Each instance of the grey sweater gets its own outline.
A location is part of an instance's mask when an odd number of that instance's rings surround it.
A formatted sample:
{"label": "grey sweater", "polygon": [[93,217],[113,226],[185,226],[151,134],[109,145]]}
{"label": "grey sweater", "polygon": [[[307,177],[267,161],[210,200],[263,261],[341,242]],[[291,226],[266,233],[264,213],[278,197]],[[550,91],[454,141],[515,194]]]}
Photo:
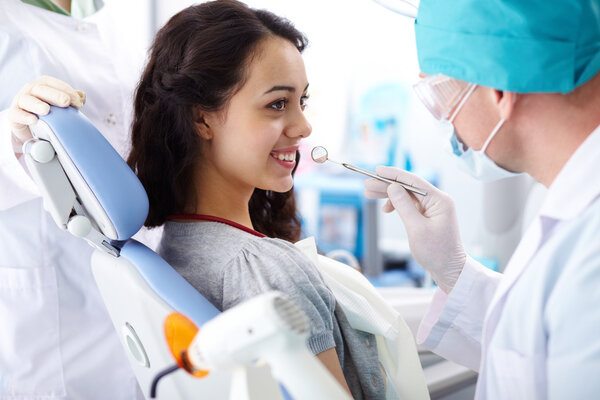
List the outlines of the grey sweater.
{"label": "grey sweater", "polygon": [[307,346],[314,355],[335,347],[348,385],[355,399],[385,399],[385,390],[378,358],[376,342],[373,335],[353,329],[317,269],[307,257],[291,243],[278,239],[260,237],[220,222],[200,222],[184,223],[168,221],[165,226],[158,253],[171,265],[193,286],[198,290],[219,310],[224,311],[261,293],[271,290],[278,290],[286,294],[305,311],[311,322]]}

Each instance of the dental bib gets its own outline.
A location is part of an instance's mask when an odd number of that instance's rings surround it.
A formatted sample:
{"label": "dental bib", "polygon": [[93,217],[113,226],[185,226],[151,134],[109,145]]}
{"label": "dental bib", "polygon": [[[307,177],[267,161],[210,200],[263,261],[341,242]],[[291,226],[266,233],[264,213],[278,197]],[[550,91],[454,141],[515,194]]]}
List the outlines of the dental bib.
{"label": "dental bib", "polygon": [[379,358],[381,366],[385,372],[386,384],[386,399],[430,399],[429,394],[420,362],[413,335],[403,319],[383,298],[372,285],[361,273],[349,266],[327,257],[318,254],[314,237],[309,237],[295,244],[317,267],[345,314],[352,328],[373,334],[376,338]]}

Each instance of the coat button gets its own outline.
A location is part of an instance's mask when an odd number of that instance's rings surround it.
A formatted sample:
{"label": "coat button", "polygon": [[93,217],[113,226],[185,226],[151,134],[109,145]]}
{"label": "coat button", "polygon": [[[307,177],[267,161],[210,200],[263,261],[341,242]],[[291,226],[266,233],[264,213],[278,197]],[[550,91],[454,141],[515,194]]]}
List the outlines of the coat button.
{"label": "coat button", "polygon": [[106,116],[105,121],[106,124],[111,126],[115,126],[117,124],[117,120],[116,116],[112,113],[111,113]]}
{"label": "coat button", "polygon": [[79,32],[84,33],[88,31],[89,31],[90,27],[89,24],[85,23],[81,23],[77,25],[76,30]]}

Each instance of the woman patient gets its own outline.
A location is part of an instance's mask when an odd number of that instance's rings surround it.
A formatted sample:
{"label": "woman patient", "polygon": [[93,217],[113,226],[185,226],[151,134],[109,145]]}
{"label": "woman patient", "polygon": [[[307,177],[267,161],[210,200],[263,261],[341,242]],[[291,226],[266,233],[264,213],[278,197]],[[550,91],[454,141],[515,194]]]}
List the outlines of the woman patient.
{"label": "woman patient", "polygon": [[220,310],[225,310],[268,290],[279,290],[285,293],[307,313],[312,323],[307,346],[355,399],[384,399],[385,392],[374,336],[352,328],[315,266],[292,244],[300,237],[300,223],[296,213],[292,176],[298,162],[298,143],[311,134],[311,127],[304,115],[309,86],[301,54],[308,41],[290,22],[264,10],[254,10],[234,0],[209,2],[187,8],[176,15],[158,32],[151,49],[150,57],[136,92],[131,152],[128,161],[145,187],[150,201],[150,210],[146,225],[152,227],[164,225],[164,233],[158,253]]}

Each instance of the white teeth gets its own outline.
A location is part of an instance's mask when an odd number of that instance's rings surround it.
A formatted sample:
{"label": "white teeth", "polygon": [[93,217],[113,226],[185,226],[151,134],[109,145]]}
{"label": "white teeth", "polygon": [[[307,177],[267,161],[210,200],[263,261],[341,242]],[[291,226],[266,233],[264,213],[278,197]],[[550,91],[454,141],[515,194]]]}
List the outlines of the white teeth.
{"label": "white teeth", "polygon": [[295,152],[291,152],[289,153],[278,153],[278,154],[274,156],[281,161],[295,161],[296,156]]}

